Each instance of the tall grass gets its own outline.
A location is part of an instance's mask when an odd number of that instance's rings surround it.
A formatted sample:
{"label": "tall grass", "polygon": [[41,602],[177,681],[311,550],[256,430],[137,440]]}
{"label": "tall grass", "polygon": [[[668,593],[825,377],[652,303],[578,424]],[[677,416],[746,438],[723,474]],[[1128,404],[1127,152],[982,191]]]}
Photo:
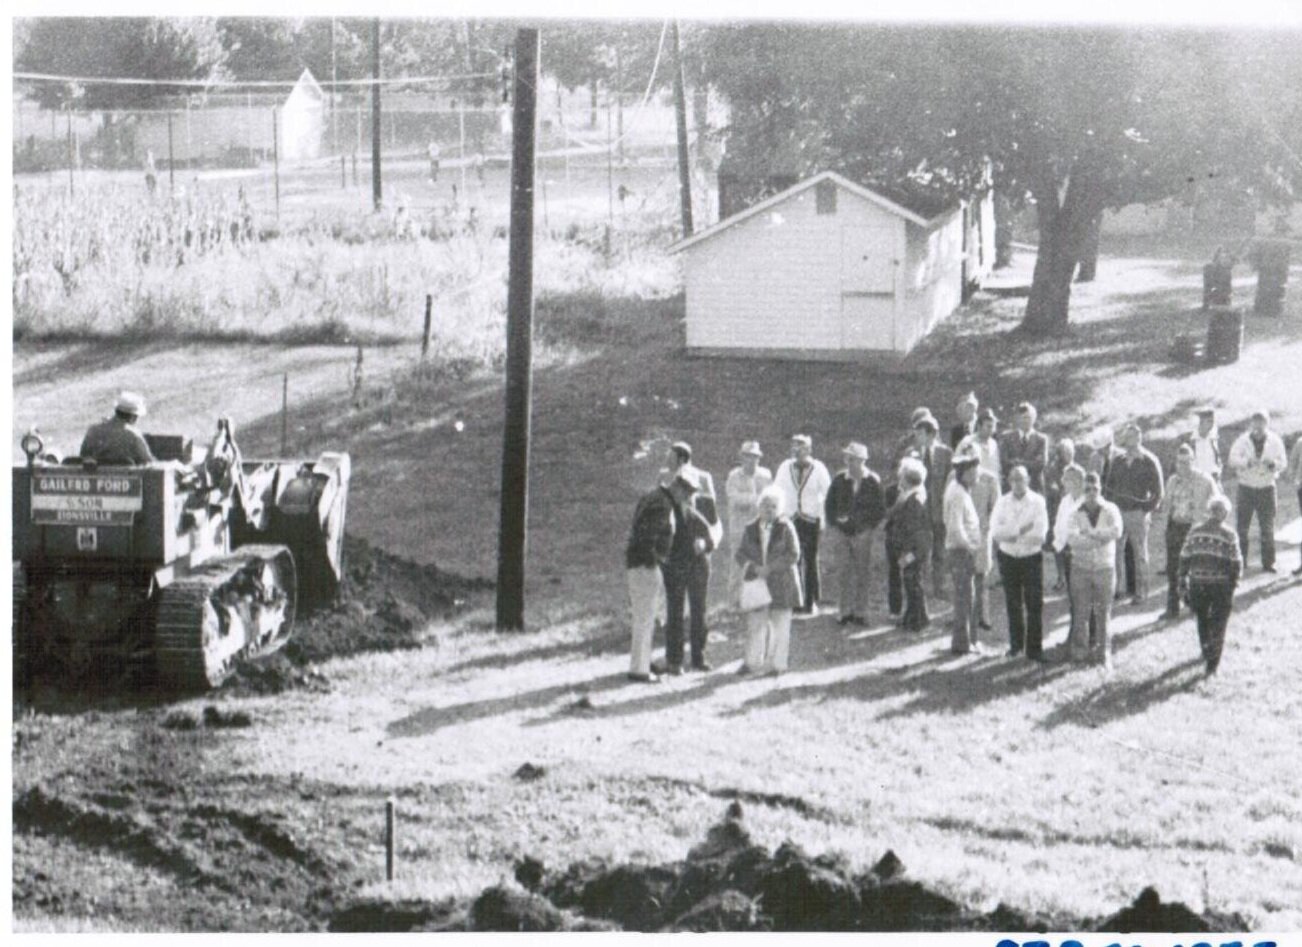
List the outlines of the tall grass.
{"label": "tall grass", "polygon": [[[84,188],[73,197],[58,189],[14,189],[14,339],[112,339],[261,340],[286,343],[392,342],[420,337],[426,294],[433,296],[433,353],[436,359],[492,364],[501,358],[504,342],[507,235],[447,210],[418,221],[400,207],[396,213],[349,217],[324,211],[287,230],[261,224],[242,196],[196,188],[175,199],[112,186]],[[539,236],[535,250],[535,287],[539,295],[658,296],[675,291],[678,282],[674,263],[662,253],[672,236],[660,227],[612,236],[595,226]]]}

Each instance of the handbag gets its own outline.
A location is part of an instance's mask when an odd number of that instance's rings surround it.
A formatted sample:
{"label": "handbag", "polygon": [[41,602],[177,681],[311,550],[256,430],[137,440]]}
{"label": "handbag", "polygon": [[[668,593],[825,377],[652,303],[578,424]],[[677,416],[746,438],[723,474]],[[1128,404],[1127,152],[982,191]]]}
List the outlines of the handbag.
{"label": "handbag", "polygon": [[740,597],[739,606],[741,611],[754,611],[768,607],[773,600],[768,588],[767,581],[763,578],[743,580]]}

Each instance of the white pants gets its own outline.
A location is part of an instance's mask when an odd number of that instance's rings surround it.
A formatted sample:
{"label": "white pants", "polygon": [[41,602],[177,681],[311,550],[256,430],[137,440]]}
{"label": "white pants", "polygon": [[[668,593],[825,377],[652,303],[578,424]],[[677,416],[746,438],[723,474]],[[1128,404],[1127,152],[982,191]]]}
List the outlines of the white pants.
{"label": "white pants", "polygon": [[788,666],[790,634],[793,613],[791,609],[761,608],[746,613],[748,635],[745,650],[744,666],[753,671],[777,670],[785,671]]}
{"label": "white pants", "polygon": [[630,674],[649,675],[651,668],[651,657],[655,618],[662,595],[663,584],[660,569],[656,567],[644,568],[631,568],[626,571],[631,611],[631,641]]}

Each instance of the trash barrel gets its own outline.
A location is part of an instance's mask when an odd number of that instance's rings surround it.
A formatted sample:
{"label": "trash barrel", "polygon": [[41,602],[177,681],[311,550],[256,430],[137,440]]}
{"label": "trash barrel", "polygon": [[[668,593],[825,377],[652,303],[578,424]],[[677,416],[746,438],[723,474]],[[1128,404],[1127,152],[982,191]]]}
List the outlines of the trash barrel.
{"label": "trash barrel", "polygon": [[1280,239],[1261,239],[1256,242],[1253,256],[1257,271],[1257,285],[1254,303],[1254,312],[1258,315],[1279,317],[1283,314],[1283,305],[1290,261],[1291,242]]}
{"label": "trash barrel", "polygon": [[1215,307],[1211,310],[1205,355],[1208,362],[1212,364],[1230,364],[1238,361],[1241,353],[1244,325],[1243,310],[1229,307]]}
{"label": "trash barrel", "polygon": [[1231,304],[1232,296],[1232,270],[1230,266],[1213,262],[1205,265],[1203,272],[1203,308],[1208,309],[1214,306],[1227,306]]}

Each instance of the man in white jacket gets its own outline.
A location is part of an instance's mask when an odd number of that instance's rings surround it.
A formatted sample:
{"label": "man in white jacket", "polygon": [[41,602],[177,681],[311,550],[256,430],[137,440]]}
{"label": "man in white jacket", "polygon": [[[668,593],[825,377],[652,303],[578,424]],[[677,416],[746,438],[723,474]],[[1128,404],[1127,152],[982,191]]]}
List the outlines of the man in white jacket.
{"label": "man in white jacket", "polygon": [[1111,646],[1108,629],[1114,587],[1118,579],[1116,565],[1116,544],[1123,532],[1122,516],[1117,506],[1101,497],[1101,480],[1096,473],[1088,473],[1085,478],[1084,498],[1069,519],[1067,542],[1071,550],[1070,583],[1074,605],[1068,651],[1073,660],[1084,660],[1090,649],[1090,621],[1094,622],[1095,645],[1101,648],[1103,668],[1111,670]]}
{"label": "man in white jacket", "polygon": [[1250,429],[1237,438],[1230,451],[1229,464],[1238,481],[1236,504],[1237,509],[1237,529],[1242,557],[1246,568],[1249,550],[1248,540],[1252,517],[1256,512],[1261,540],[1261,559],[1264,572],[1275,572],[1274,526],[1277,507],[1276,480],[1286,468],[1287,458],[1283,442],[1279,435],[1269,429],[1269,417],[1267,411],[1259,410],[1252,414]]}
{"label": "man in white jacket", "polygon": [[953,475],[945,489],[943,508],[945,531],[946,560],[953,580],[954,614],[951,649],[955,654],[981,653],[982,649],[979,643],[977,617],[973,609],[975,573],[975,556],[983,541],[980,521],[970,491],[977,476],[980,459],[975,451],[956,454],[952,462]]}
{"label": "man in white jacket", "polygon": [[831,484],[831,476],[824,463],[812,457],[812,439],[806,434],[795,434],[791,442],[791,457],[783,461],[774,474],[774,486],[782,491],[785,503],[784,510],[790,514],[800,542],[800,567],[804,597],[803,605],[795,610],[796,615],[815,615],[821,592],[819,561],[819,538],[825,518],[825,499]]}

